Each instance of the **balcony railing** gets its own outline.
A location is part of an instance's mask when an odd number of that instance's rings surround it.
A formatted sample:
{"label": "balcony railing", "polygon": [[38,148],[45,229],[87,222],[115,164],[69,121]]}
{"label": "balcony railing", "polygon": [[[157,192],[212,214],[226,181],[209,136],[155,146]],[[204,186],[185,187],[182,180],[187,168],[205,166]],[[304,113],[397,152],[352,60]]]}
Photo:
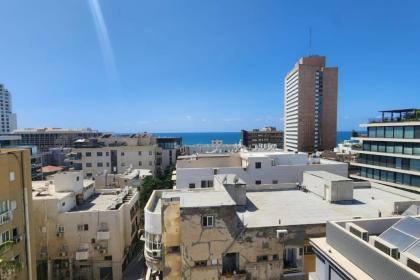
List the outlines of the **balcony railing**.
{"label": "balcony railing", "polygon": [[1,214],[0,215],[0,225],[1,225],[11,220],[12,216],[11,211],[6,211],[8,212],[5,212]]}

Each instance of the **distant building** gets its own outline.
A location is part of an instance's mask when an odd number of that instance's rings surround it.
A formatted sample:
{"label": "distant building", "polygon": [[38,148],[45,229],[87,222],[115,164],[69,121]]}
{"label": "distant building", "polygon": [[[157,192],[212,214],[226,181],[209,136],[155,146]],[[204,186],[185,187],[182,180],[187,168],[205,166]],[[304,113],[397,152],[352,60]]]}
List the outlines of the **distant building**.
{"label": "distant building", "polygon": [[12,134],[21,136],[20,145],[26,145],[37,146],[41,152],[47,152],[50,148],[59,147],[71,147],[72,143],[76,140],[86,138],[96,137],[102,135],[99,132],[88,128],[86,129],[79,129],[49,128],[25,128],[23,129],[18,129],[13,131]]}
{"label": "distant building", "polygon": [[217,143],[207,144],[203,144],[183,145],[181,148],[181,155],[207,154],[225,154],[233,152],[238,151],[243,147],[239,144],[224,144],[221,142],[215,142]]}
{"label": "distant building", "polygon": [[[145,243],[144,254],[149,273],[158,275],[161,279],[308,279],[308,273],[314,271],[319,265],[315,260],[315,255],[308,239],[328,235],[330,231],[325,229],[327,221],[351,219],[355,217],[376,218],[380,212],[382,216],[393,216],[397,209],[415,202],[420,196],[401,190],[389,192],[389,188],[378,186],[362,186],[357,182],[326,172],[310,172],[310,176],[319,178],[306,188],[299,188],[295,185],[262,186],[258,189],[248,185],[239,177],[232,174],[219,174],[213,176],[214,185],[210,188],[163,190],[154,191],[144,210],[145,220]],[[351,244],[346,247],[349,251],[355,249]],[[393,279],[407,279],[403,277]]]}
{"label": "distant building", "polygon": [[95,188],[94,180],[83,180],[81,172],[65,172],[54,175],[53,180],[33,182],[33,218],[37,225],[36,243],[36,252],[38,267],[38,279],[109,279],[122,280],[123,271],[134,252],[134,247],[138,241],[139,217],[140,213],[139,200],[139,194],[136,188],[127,187],[123,188],[100,190]]}
{"label": "distant building", "polygon": [[325,56],[310,56],[301,58],[291,71],[286,75],[284,83],[284,151],[302,151],[309,152],[325,150],[332,150],[336,144],[337,118],[337,93],[338,71],[338,67],[326,67]]}
{"label": "distant building", "polygon": [[197,154],[189,156],[182,156],[178,157],[176,169],[176,189],[195,188],[202,188],[211,187],[213,183],[213,178],[215,174],[234,174],[241,178],[248,185],[252,185],[257,188],[263,185],[275,185],[285,183],[295,184],[302,181],[304,171],[327,171],[339,175],[348,177],[348,167],[346,163],[322,159],[315,156],[310,156],[306,153],[297,153],[277,151],[248,151],[245,150],[226,154]]}
{"label": "distant building", "polygon": [[181,146],[182,146],[182,138],[180,137],[156,137],[157,145],[161,148],[162,152],[162,165],[163,167],[167,167],[174,166],[176,162],[177,156],[179,155]]}
{"label": "distant building", "polygon": [[162,165],[162,150],[158,145],[155,138],[149,134],[135,134],[127,136],[118,136],[106,134],[100,137],[88,139],[82,139],[75,141],[72,150],[67,159],[71,162],[74,170],[84,170],[84,176],[88,178],[94,178],[99,175],[107,173],[119,174],[124,173],[128,168],[139,169],[149,169],[154,174],[161,172],[167,167]]}
{"label": "distant building", "polygon": [[350,164],[357,169],[357,173],[353,175],[356,178],[360,178],[378,182],[395,187],[412,190],[420,193],[420,109],[405,109],[397,110],[381,111],[381,117],[378,119],[373,119],[367,124],[361,125],[367,128],[368,134],[353,138],[362,142],[362,146],[358,151],[358,158]]}
{"label": "distant building", "polygon": [[10,133],[11,132],[17,128],[17,119],[16,114],[12,112],[12,102],[11,93],[7,90],[3,84],[0,84],[0,115],[1,119],[0,126],[0,134]]}
{"label": "distant building", "polygon": [[398,279],[411,280],[420,280],[420,217],[409,217],[399,217],[349,220],[334,222],[327,222],[326,231],[326,237],[310,239],[316,255],[316,271],[310,274],[309,279],[324,280],[334,279],[338,280],[359,279],[369,279],[392,280]]}
{"label": "distant building", "polygon": [[0,253],[0,258],[2,261],[2,265],[0,269],[1,279],[8,279],[7,274],[2,268],[15,264],[22,267],[22,271],[16,270],[10,274],[10,279],[36,279],[36,256],[35,251],[36,241],[35,237],[36,233],[33,217],[33,212],[31,190],[31,156],[29,150],[25,149],[0,149],[0,242],[4,247]]}
{"label": "distant building", "polygon": [[97,176],[95,179],[95,184],[97,188],[123,188],[127,186],[136,187],[136,188],[141,187],[144,179],[148,176],[152,176],[152,172],[147,169],[134,169],[128,168],[124,173],[120,174],[105,173]]}
{"label": "distant building", "polygon": [[265,127],[261,129],[255,129],[251,131],[241,130],[241,144],[249,148],[266,148],[270,147],[279,148],[283,148],[283,131],[278,131],[273,127]]}

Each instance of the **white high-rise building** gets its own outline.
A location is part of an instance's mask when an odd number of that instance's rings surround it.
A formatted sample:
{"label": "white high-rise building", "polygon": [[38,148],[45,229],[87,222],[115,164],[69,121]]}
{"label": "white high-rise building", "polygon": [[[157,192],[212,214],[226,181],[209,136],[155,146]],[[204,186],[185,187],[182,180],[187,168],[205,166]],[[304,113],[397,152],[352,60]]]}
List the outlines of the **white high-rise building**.
{"label": "white high-rise building", "polygon": [[5,85],[0,84],[0,121],[1,119],[0,126],[0,134],[3,133],[7,133],[11,132],[17,128],[17,118],[15,113],[12,113],[12,108],[11,95],[9,91],[3,86]]}

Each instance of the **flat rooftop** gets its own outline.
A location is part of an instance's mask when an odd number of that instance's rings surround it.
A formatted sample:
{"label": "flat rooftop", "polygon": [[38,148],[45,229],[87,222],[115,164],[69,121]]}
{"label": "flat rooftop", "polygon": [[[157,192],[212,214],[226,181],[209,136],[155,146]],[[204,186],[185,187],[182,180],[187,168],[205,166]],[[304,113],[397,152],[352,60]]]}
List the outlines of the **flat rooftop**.
{"label": "flat rooftop", "polygon": [[336,174],[324,171],[305,171],[304,173],[310,174],[317,177],[330,181],[353,181],[353,180],[347,177],[336,175]]}
{"label": "flat rooftop", "polygon": [[84,201],[81,205],[76,205],[78,206],[74,208],[69,212],[86,211],[101,211],[110,210],[108,207],[114,204],[119,195],[115,194],[98,194],[96,193]]}
{"label": "flat rooftop", "polygon": [[394,211],[394,202],[419,199],[417,195],[406,192],[401,193],[388,191],[377,188],[359,188],[354,190],[354,201],[342,204],[334,203],[329,203],[318,196],[310,192],[304,192],[299,190],[269,191],[247,192],[247,204],[245,208],[237,211],[238,215],[247,227],[265,227],[310,224],[320,224],[332,220],[339,220],[352,219],[356,217],[369,218],[377,218],[380,210],[382,216],[391,216]]}

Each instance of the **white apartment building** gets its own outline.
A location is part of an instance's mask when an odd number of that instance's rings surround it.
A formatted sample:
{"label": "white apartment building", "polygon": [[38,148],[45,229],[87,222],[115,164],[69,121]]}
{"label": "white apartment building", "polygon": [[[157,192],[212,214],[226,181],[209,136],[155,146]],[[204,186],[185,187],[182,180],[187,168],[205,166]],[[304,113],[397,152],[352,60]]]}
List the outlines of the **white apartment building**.
{"label": "white apartment building", "polygon": [[122,279],[122,273],[129,260],[129,258],[134,251],[134,246],[138,239],[139,214],[139,195],[136,188],[112,189],[101,190],[95,189],[94,180],[83,180],[81,172],[66,172],[54,175],[53,181],[41,181],[33,182],[33,216],[36,226],[36,250],[38,275],[47,279]]}
{"label": "white apartment building", "polygon": [[107,134],[98,138],[90,139],[82,139],[75,141],[71,154],[68,156],[68,160],[71,161],[75,170],[83,170],[85,178],[95,178],[100,175],[107,173],[120,174],[124,173],[128,168],[137,169],[149,169],[154,174],[165,169],[167,167],[162,165],[162,149],[156,143],[156,139],[152,136],[148,134],[136,134],[129,136],[115,136]]}
{"label": "white apartment building", "polygon": [[0,84],[0,121],[1,119],[0,126],[0,133],[9,133],[16,129],[17,127],[17,117],[15,113],[12,113],[12,104],[11,93],[7,90],[3,84]]}
{"label": "white apartment building", "polygon": [[297,153],[277,151],[251,151],[243,150],[239,152],[226,154],[202,154],[178,157],[176,172],[176,189],[212,187],[213,183],[213,177],[217,174],[233,174],[238,176],[248,185],[274,185],[288,183],[295,184],[302,181],[304,171],[327,171],[344,177],[348,177],[348,168],[346,163],[339,162],[313,157],[309,157],[307,153]]}

